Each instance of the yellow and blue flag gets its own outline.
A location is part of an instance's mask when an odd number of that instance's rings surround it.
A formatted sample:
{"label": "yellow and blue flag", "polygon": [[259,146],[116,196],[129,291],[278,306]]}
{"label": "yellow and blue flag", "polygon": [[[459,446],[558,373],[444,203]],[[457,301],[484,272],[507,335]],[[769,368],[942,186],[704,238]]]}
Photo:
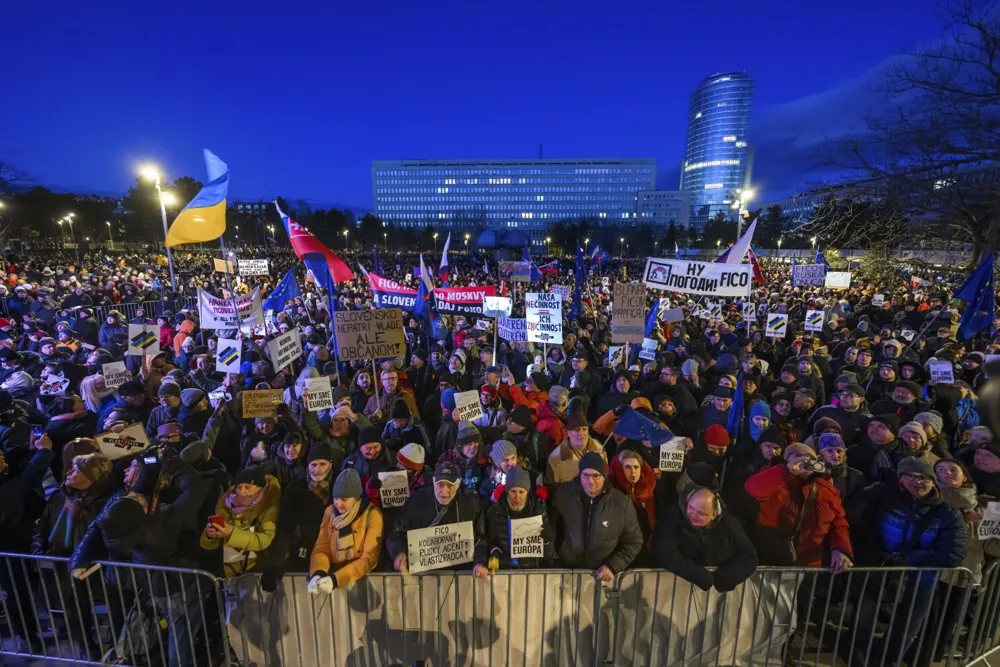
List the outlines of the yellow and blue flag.
{"label": "yellow and blue flag", "polygon": [[229,169],[225,162],[206,149],[204,155],[209,181],[186,207],[178,215],[169,229],[166,239],[166,247],[174,247],[180,245],[210,241],[221,237],[226,228],[225,217],[229,180]]}

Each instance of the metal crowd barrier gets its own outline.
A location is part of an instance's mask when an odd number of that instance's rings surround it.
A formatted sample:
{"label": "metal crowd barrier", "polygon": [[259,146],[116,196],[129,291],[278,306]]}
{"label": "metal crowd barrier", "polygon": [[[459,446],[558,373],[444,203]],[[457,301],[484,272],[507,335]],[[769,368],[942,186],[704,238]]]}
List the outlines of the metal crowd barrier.
{"label": "metal crowd barrier", "polygon": [[153,319],[166,310],[170,310],[175,313],[184,308],[191,309],[197,306],[197,298],[177,298],[179,299],[123,303],[115,305],[103,306],[98,306],[94,308],[96,320],[104,320],[112,309],[122,313],[126,320],[130,321],[138,316],[138,310],[142,309],[145,317]]}
{"label": "metal crowd barrier", "polygon": [[66,559],[0,553],[0,655],[54,659],[83,664],[235,666],[310,666],[386,667],[423,660],[429,665],[599,666],[850,665],[968,666],[988,658],[1000,648],[1000,561],[989,564],[978,586],[967,569],[856,568],[841,574],[819,569],[763,568],[730,592],[704,591],[666,571],[632,570],[620,574],[610,586],[598,583],[590,571],[539,570],[503,571],[480,581],[467,572],[441,572],[412,576],[376,573],[327,597],[307,594],[307,575],[287,575],[273,593],[263,591],[257,574],[222,580],[202,571],[109,563],[82,581],[71,579]]}

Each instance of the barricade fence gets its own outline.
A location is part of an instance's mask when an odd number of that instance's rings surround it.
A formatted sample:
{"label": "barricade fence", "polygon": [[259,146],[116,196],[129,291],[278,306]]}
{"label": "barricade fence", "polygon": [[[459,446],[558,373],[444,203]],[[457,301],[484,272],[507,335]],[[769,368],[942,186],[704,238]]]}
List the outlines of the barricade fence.
{"label": "barricade fence", "polygon": [[130,321],[138,316],[138,312],[141,308],[144,317],[154,319],[165,311],[169,310],[175,313],[182,309],[192,309],[197,307],[197,299],[193,297],[139,302],[130,302],[111,305],[94,307],[95,316],[96,320],[104,320],[110,311],[115,310],[123,314],[126,320]]}
{"label": "barricade fence", "polygon": [[318,666],[383,667],[425,661],[427,665],[601,666],[804,665],[973,665],[1000,648],[1000,561],[989,564],[980,581],[967,569],[856,568],[840,574],[818,569],[762,568],[731,591],[703,590],[666,571],[632,569],[617,576],[610,586],[596,581],[591,571],[543,570],[503,571],[481,580],[464,571],[405,576],[394,573],[373,573],[351,586],[320,597],[308,594],[305,574],[285,575],[274,592],[263,591],[257,574],[223,580],[203,571],[108,563],[82,580],[72,576],[67,559],[0,553],[0,655],[53,659],[83,664],[235,666]]}

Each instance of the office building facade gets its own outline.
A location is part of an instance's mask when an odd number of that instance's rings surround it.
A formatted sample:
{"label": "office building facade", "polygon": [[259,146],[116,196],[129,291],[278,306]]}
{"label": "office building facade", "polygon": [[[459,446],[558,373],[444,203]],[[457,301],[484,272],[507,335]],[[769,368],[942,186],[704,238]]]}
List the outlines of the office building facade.
{"label": "office building facade", "polygon": [[638,192],[638,224],[649,224],[655,227],[668,227],[672,222],[679,228],[689,226],[691,211],[691,192],[684,190],[650,190]]}
{"label": "office building facade", "polygon": [[691,96],[685,157],[683,162],[680,189],[691,192],[691,221],[694,227],[700,229],[709,220],[721,212],[728,218],[735,219],[741,194],[748,186],[751,173],[752,150],[748,146],[748,130],[755,81],[743,71],[713,75],[703,80]]}
{"label": "office building facade", "polygon": [[373,200],[376,216],[397,226],[420,228],[430,225],[440,228],[510,227],[528,232],[544,230],[557,222],[585,218],[600,224],[619,225],[638,220],[637,193],[655,188],[656,158],[609,158],[599,159],[425,160],[372,161]]}

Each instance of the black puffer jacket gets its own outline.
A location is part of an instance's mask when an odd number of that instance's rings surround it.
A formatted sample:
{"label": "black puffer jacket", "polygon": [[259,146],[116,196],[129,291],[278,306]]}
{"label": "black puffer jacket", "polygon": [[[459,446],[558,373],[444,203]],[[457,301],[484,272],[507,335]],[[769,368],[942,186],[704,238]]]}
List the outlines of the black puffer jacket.
{"label": "black puffer jacket", "polygon": [[39,489],[40,483],[54,456],[52,450],[37,450],[17,474],[12,474],[9,468],[0,475],[0,551],[13,552],[23,552],[28,550],[31,542],[31,522],[28,510],[33,493],[37,501],[36,506],[41,507],[43,501]]}
{"label": "black puffer jacket", "polygon": [[[434,488],[430,486],[416,493],[407,501],[391,535],[386,541],[386,549],[392,561],[401,553],[407,553],[407,530],[430,527],[441,507],[438,503],[434,494]],[[469,521],[473,523],[475,544],[474,549],[474,563],[486,565],[486,537],[485,518],[478,496],[459,491],[446,507],[442,517],[435,525],[445,525]],[[467,569],[468,565],[457,567]]]}
{"label": "black puffer jacket", "polygon": [[[554,534],[544,504],[537,497],[529,494],[525,507],[519,511],[511,510],[506,494],[503,494],[498,502],[491,505],[487,511],[487,553],[489,557],[497,556],[502,568],[526,569],[531,568],[544,567],[554,559]],[[521,519],[542,516],[543,558],[519,558],[516,563],[511,563],[510,546],[510,519]]]}
{"label": "black puffer jacket", "polygon": [[644,541],[632,502],[622,493],[611,487],[607,480],[603,492],[596,498],[592,499],[585,494],[578,479],[557,485],[551,504],[553,524],[556,530],[559,560],[569,567],[595,570],[606,564],[615,574],[620,573],[632,563],[641,551]]}

